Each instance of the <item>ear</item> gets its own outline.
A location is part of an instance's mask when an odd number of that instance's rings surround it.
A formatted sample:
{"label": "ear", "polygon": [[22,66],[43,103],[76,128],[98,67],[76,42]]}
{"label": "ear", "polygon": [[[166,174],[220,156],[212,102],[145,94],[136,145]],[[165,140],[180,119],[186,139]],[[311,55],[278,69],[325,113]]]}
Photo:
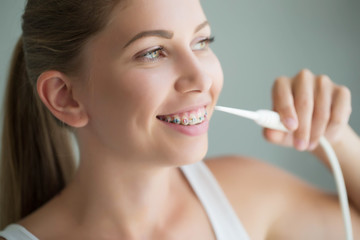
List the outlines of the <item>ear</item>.
{"label": "ear", "polygon": [[88,122],[88,117],[84,107],[74,96],[72,86],[70,80],[67,76],[57,71],[46,71],[39,76],[37,83],[37,90],[41,100],[47,107],[51,111],[53,115],[63,122],[73,127],[81,127],[85,126]]}

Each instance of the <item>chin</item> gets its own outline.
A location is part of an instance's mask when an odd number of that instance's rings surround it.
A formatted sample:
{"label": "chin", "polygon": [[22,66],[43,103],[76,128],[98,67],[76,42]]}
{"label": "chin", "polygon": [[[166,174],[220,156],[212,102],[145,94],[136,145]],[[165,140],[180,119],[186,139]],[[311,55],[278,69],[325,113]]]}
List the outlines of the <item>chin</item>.
{"label": "chin", "polygon": [[188,144],[184,144],[182,148],[177,148],[171,153],[172,157],[171,157],[167,159],[172,159],[171,164],[178,166],[186,165],[195,163],[200,161],[203,160],[206,155],[208,148],[208,146],[207,135],[206,138],[199,139],[196,141],[189,141],[189,143]]}

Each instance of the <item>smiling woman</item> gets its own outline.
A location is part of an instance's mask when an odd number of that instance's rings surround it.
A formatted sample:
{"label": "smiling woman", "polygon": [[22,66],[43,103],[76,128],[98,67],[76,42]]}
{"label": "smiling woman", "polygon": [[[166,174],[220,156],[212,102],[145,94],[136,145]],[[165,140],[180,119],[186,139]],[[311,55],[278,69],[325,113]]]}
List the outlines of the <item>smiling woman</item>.
{"label": "smiling woman", "polygon": [[[1,227],[5,228],[0,234],[4,239],[209,239],[231,240],[249,239],[340,239],[344,233],[338,204],[333,196],[313,188],[280,170],[250,158],[237,156],[218,157],[203,162],[208,148],[208,127],[223,84],[222,68],[210,45],[213,41],[210,25],[198,1],[140,0],[82,0],[44,1],[28,0],[23,17],[22,35],[16,47],[7,89],[1,165]],[[339,155],[351,200],[355,234],[359,234],[360,183],[358,172],[359,162],[353,157],[359,154],[360,140],[347,123],[351,110],[350,91],[345,87],[336,85],[326,75],[316,76],[305,69],[292,78],[280,77],[273,86],[274,106],[290,133],[265,130],[265,138],[271,142],[314,152],[322,162],[327,163],[317,146],[320,135],[326,135]],[[70,131],[76,138],[80,153],[79,166],[75,167],[68,135]]]}

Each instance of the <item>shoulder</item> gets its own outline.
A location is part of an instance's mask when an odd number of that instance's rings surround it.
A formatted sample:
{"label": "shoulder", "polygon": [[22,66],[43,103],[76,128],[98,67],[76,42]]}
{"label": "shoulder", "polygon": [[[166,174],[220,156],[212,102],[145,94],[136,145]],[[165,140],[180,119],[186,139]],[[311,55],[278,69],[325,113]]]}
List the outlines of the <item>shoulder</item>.
{"label": "shoulder", "polygon": [[262,205],[270,205],[274,206],[278,205],[280,201],[288,200],[292,196],[300,191],[311,191],[312,187],[302,181],[289,173],[277,167],[256,159],[248,157],[234,156],[224,156],[208,159],[205,163],[213,174],[228,197],[230,201],[234,202],[235,207],[241,203],[245,202],[250,204],[261,201]]}
{"label": "shoulder", "polygon": [[[279,206],[287,197],[291,192],[295,192],[304,184],[298,179],[286,172],[278,168],[260,160],[248,157],[236,156],[223,156],[209,159],[205,162],[208,167],[215,177],[232,204],[237,211],[241,211],[244,206],[251,207],[257,204],[256,209],[260,209],[262,205],[268,208],[271,204],[272,208]],[[269,214],[267,209],[262,215]]]}
{"label": "shoulder", "polygon": [[[311,186],[298,178],[276,167],[252,158],[235,156],[226,156],[209,159],[205,162],[208,167],[215,177],[222,188],[229,201],[252,239],[311,239],[315,237],[317,239],[341,239],[344,233],[341,212],[337,198],[334,194],[324,192]],[[353,222],[358,224],[359,219],[354,217]]]}
{"label": "shoulder", "polygon": [[316,204],[312,203],[311,199],[318,199],[317,204],[319,204],[320,199],[324,197],[324,194],[296,177],[288,173],[281,169],[259,160],[253,158],[236,156],[225,156],[208,159],[204,161],[217,180],[235,211],[252,238],[260,239],[264,239],[269,236],[270,228],[283,228],[282,224],[294,217],[302,213],[307,214],[316,209]]}
{"label": "shoulder", "polygon": [[[239,156],[224,156],[220,157],[212,158],[206,160],[205,162],[225,192],[232,192],[237,191],[249,193],[247,197],[251,197],[251,195],[266,194],[271,192],[273,194],[279,191],[289,191],[293,192],[295,186],[297,191],[301,189],[311,189],[311,187],[298,178],[287,172],[277,167],[260,160],[254,158]],[[243,188],[239,188],[240,185]]]}

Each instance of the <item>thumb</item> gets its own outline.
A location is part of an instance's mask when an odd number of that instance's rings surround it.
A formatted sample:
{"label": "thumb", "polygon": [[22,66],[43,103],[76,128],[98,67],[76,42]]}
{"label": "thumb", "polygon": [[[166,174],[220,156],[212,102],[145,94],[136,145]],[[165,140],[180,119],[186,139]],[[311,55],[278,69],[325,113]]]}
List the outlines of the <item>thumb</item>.
{"label": "thumb", "polygon": [[292,133],[289,133],[281,131],[270,129],[264,128],[263,131],[264,138],[269,142],[274,144],[284,146],[289,147],[293,146],[293,137]]}

